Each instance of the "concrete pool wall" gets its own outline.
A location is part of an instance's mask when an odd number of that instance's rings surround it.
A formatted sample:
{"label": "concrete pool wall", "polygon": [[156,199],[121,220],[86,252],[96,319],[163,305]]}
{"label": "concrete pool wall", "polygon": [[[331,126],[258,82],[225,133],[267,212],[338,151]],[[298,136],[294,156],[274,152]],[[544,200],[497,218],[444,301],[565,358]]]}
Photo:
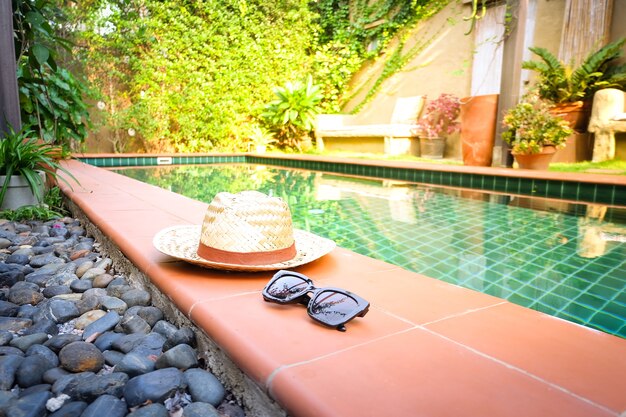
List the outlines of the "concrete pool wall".
{"label": "concrete pool wall", "polygon": [[373,307],[365,318],[349,322],[345,334],[324,328],[309,319],[304,308],[297,306],[276,306],[263,302],[260,292],[273,273],[230,273],[198,268],[160,254],[152,245],[152,236],[162,228],[176,224],[200,223],[207,205],[75,160],[65,164],[81,184],[62,188],[77,214],[87,219],[107,250],[120,252],[120,263],[133,270],[136,283],[148,286],[162,303],[172,303],[171,314],[194,325],[206,335],[206,351],[211,351],[209,363],[218,368],[230,363],[238,370],[218,372],[229,377],[224,382],[241,395],[249,415],[338,416],[426,415],[431,416],[621,416],[626,410],[623,382],[626,378],[626,340],[520,307],[498,298],[451,285],[339,248],[317,261],[296,269],[312,278],[318,285],[344,287],[368,299]]}

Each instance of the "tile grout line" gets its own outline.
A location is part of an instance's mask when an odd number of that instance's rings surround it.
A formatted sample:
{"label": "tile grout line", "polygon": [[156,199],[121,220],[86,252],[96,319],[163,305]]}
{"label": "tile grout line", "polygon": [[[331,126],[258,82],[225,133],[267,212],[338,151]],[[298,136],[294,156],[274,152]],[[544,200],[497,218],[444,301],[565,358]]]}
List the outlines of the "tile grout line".
{"label": "tile grout line", "polygon": [[551,387],[566,394],[615,416],[619,416],[619,410],[613,410],[603,405],[597,403],[587,398],[573,392],[555,383],[546,380],[536,375],[517,366],[496,358],[481,351],[450,338],[442,334],[425,327],[418,326],[429,333],[470,351],[484,358],[492,361],[505,367],[518,372],[528,377]]}

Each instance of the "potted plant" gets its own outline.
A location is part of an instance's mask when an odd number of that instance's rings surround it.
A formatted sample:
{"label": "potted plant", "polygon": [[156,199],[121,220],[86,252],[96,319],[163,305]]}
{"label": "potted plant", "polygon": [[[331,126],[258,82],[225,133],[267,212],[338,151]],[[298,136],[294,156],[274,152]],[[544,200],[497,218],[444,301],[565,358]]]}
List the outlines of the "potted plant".
{"label": "potted plant", "polygon": [[504,115],[503,124],[507,129],[502,135],[503,140],[512,146],[511,152],[522,169],[547,169],[551,159],[557,148],[563,147],[567,138],[573,131],[568,122],[551,112],[551,107],[549,103],[542,99],[535,93],[530,93],[519,103]]}
{"label": "potted plant", "polygon": [[575,68],[562,62],[546,49],[538,47],[530,47],[530,51],[537,55],[540,59],[539,61],[526,61],[522,63],[522,68],[537,72],[538,76],[536,86],[539,96],[544,99],[554,104],[554,112],[567,119],[575,130],[583,132],[586,130],[590,112],[590,103],[596,90],[612,87],[623,89],[626,84],[626,65],[615,65],[614,61],[623,55],[623,48],[626,43],[626,38],[622,38],[601,48],[587,56],[581,64]]}
{"label": "potted plant", "polygon": [[[58,160],[54,159],[55,149],[48,144],[40,143],[38,138],[34,135],[34,131],[26,127],[17,132],[9,126],[9,130],[0,140],[0,209],[14,209],[26,205],[34,205],[42,202],[45,176],[48,175],[57,180],[57,169],[63,172],[73,179],[75,179],[67,170],[60,166]],[[66,179],[60,178],[66,183]]]}
{"label": "potted plant", "polygon": [[443,158],[445,147],[445,140],[448,135],[459,131],[460,125],[458,119],[460,112],[460,102],[458,98],[452,94],[442,93],[438,98],[429,102],[425,108],[424,115],[419,118],[416,124],[417,133],[420,139],[420,156],[433,159],[439,159]]}

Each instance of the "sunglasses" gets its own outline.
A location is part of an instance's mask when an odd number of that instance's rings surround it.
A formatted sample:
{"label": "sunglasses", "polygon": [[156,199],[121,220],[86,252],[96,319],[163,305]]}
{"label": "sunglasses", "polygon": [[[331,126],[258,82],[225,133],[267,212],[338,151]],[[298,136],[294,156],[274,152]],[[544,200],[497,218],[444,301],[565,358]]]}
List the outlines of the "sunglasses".
{"label": "sunglasses", "polygon": [[262,294],[265,301],[281,304],[290,304],[299,303],[307,306],[307,312],[311,318],[324,325],[335,328],[340,331],[346,331],[344,324],[356,317],[364,317],[369,308],[369,302],[355,294],[339,288],[316,288],[311,279],[302,274],[290,271],[282,270],[276,273],[263,290]]}

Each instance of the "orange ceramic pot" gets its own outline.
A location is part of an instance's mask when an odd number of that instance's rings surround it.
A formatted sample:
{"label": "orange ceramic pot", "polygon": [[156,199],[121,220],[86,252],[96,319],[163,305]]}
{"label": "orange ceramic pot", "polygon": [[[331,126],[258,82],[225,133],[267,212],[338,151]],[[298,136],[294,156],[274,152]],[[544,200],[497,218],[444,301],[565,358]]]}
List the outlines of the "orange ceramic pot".
{"label": "orange ceramic pot", "polygon": [[556,147],[552,146],[545,146],[541,152],[534,154],[520,154],[512,153],[519,166],[519,168],[523,169],[542,170],[547,170],[554,154],[556,151]]}
{"label": "orange ceramic pot", "polygon": [[499,95],[498,94],[487,95],[468,97],[461,99],[460,113],[461,127],[460,135],[461,139],[463,160],[465,165],[474,166],[491,166],[493,149],[496,129],[498,100]]}

